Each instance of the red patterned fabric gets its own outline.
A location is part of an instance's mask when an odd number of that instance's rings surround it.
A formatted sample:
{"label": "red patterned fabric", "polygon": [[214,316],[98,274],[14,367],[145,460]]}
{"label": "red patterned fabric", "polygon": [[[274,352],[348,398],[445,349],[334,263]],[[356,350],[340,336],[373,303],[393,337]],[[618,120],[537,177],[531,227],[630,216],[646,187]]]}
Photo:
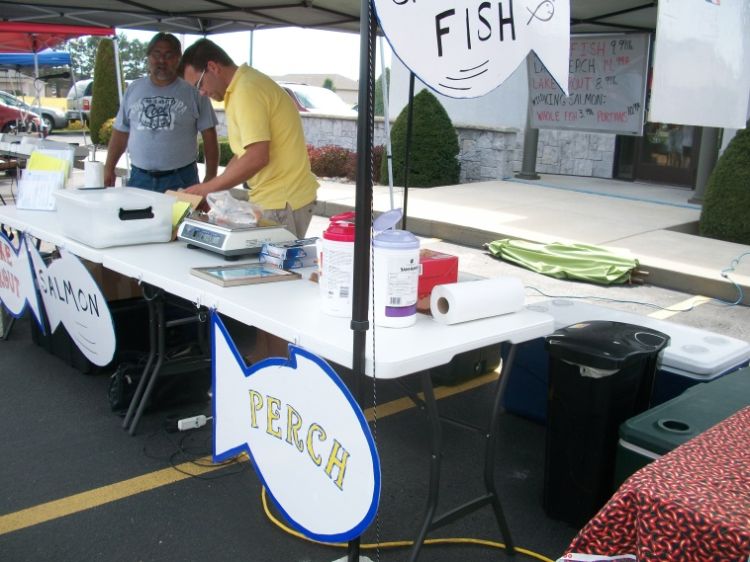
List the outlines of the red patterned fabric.
{"label": "red patterned fabric", "polygon": [[567,551],[603,555],[634,554],[639,562],[743,562],[750,560],[750,407],[747,407],[642,469],[629,478],[591,521],[576,536]]}

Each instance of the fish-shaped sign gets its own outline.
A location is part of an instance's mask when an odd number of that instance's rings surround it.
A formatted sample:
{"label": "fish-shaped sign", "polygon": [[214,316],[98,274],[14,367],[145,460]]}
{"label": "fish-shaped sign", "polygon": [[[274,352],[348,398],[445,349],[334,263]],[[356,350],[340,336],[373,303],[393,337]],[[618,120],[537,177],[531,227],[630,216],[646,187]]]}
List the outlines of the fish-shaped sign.
{"label": "fish-shaped sign", "polygon": [[535,52],[559,86],[568,95],[568,83],[570,32],[570,1],[565,0],[374,0],[378,19],[390,44],[400,60],[426,84],[443,95],[455,98],[471,98],[483,95],[497,87],[510,76],[531,51]]}
{"label": "fish-shaped sign", "polygon": [[250,457],[258,475],[279,509],[296,529],[312,539],[323,541],[348,541],[361,535],[375,517],[380,493],[380,464],[373,438],[361,409],[333,369],[322,359],[299,347],[289,344],[289,358],[269,358],[247,368],[220,319],[214,312],[212,316],[214,424],[214,461],[221,461],[245,451]]}
{"label": "fish-shaped sign", "polygon": [[53,332],[61,322],[81,352],[95,365],[104,366],[111,362],[115,352],[116,340],[112,318],[107,302],[95,280],[78,258],[64,249],[60,248],[60,258],[46,265],[37,249],[32,246],[29,249],[39,289],[48,317],[50,330]]}
{"label": "fish-shaped sign", "polygon": [[38,300],[24,234],[17,234],[18,248],[14,247],[11,240],[6,236],[5,232],[0,231],[0,300],[7,310],[15,317],[21,316],[27,304],[33,312],[38,324],[42,326]]}

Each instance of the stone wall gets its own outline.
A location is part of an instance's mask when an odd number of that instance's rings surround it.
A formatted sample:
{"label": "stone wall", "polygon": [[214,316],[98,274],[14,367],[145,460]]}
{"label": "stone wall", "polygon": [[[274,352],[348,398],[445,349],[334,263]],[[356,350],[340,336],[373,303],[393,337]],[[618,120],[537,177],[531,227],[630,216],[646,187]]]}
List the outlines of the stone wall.
{"label": "stone wall", "polygon": [[[543,173],[609,178],[613,178],[615,135],[608,134],[540,129],[536,166],[536,172]],[[521,170],[523,154],[523,132],[516,129],[486,129],[456,126],[459,139],[461,169],[459,182],[464,183],[504,179]],[[301,114],[304,131],[307,143],[314,146],[336,145],[355,151],[357,143],[357,122],[355,118],[338,118]],[[377,117],[374,128],[374,145],[385,145],[384,120]],[[226,136],[223,111],[218,111],[220,136]]]}

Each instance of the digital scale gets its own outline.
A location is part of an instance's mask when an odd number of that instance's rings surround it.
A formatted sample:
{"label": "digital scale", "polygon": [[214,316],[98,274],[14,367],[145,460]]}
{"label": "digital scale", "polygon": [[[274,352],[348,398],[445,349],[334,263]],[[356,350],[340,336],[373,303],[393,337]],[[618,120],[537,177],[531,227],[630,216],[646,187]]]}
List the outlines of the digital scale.
{"label": "digital scale", "polygon": [[258,254],[265,243],[282,243],[296,240],[295,236],[285,228],[275,223],[261,221],[260,226],[251,226],[234,223],[215,223],[204,213],[193,213],[184,219],[178,228],[177,239],[187,242],[188,246],[205,249],[222,255],[227,259],[236,259],[241,256]]}

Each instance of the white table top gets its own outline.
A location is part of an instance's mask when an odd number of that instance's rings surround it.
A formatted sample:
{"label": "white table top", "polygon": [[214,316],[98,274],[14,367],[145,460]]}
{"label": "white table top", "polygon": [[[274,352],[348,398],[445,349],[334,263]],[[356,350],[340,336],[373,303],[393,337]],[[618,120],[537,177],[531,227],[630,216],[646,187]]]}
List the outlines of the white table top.
{"label": "white table top", "polygon": [[[98,250],[71,241],[58,233],[55,214],[32,211],[18,211],[12,207],[0,207],[0,222],[21,230],[25,230],[46,241],[63,246],[79,256],[101,262],[106,268],[150,284],[182,298],[216,310],[247,325],[252,325],[296,344],[329,360],[351,369],[353,358],[353,335],[348,318],[334,317],[321,311],[318,285],[307,279],[230,287],[222,287],[190,274],[190,268],[229,263],[220,256],[201,250],[187,248],[184,242],[115,247]],[[444,325],[423,314],[418,314],[416,324],[407,328],[384,328],[371,325],[366,338],[366,374],[380,378],[395,378],[447,363],[457,354],[504,341],[516,343],[544,336],[554,331],[554,321],[551,315],[529,310],[453,325]],[[373,362],[373,337],[376,354]],[[99,255],[98,260],[86,256]]]}

